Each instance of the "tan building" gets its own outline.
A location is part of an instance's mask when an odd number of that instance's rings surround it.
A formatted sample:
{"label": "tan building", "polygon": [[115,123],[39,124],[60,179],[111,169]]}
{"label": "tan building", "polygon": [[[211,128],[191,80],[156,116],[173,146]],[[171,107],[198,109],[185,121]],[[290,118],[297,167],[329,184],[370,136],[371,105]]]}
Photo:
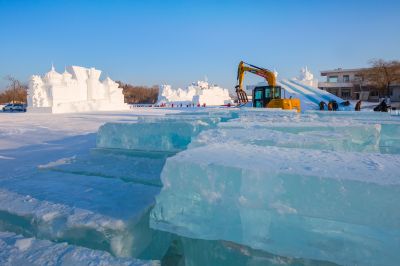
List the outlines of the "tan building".
{"label": "tan building", "polygon": [[[326,82],[318,82],[318,87],[323,90],[327,91],[340,97],[344,99],[351,100],[356,100],[360,99],[366,101],[379,101],[379,91],[372,86],[364,82],[360,74],[364,69],[360,68],[356,69],[343,69],[340,68],[332,70],[321,71],[321,76],[326,77]],[[391,97],[391,101],[397,102],[400,101],[400,84],[396,84],[390,87]]]}

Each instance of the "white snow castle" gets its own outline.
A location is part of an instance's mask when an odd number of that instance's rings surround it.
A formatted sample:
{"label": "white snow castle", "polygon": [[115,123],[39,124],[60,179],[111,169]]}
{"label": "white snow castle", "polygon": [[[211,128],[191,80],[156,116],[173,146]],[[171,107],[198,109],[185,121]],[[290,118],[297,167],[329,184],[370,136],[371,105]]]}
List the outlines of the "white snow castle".
{"label": "white snow castle", "polygon": [[122,91],[118,84],[109,78],[100,81],[101,71],[94,68],[87,68],[76,66],[67,67],[63,74],[57,73],[52,65],[51,70],[43,76],[34,75],[30,78],[28,94],[28,111],[33,112],[64,113],[100,111],[106,111],[125,110],[130,109],[128,105],[124,103],[124,97]]}
{"label": "white snow castle", "polygon": [[306,67],[305,68],[301,68],[299,77],[296,79],[298,80],[304,84],[309,86],[318,87],[318,80],[313,78],[315,77],[314,76],[309,70],[306,65]]}

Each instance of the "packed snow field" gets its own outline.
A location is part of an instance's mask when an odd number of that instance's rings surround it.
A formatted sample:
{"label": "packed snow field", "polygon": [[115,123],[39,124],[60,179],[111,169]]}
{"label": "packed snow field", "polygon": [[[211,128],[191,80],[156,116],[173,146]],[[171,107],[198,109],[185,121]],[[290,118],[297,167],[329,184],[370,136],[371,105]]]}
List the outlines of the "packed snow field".
{"label": "packed snow field", "polygon": [[400,211],[398,204],[400,197],[400,117],[384,113],[362,112],[327,112],[311,111],[300,114],[288,111],[225,108],[161,109],[139,108],[130,111],[59,115],[43,114],[0,114],[0,265],[47,265],[245,265],[396,265],[400,258]]}

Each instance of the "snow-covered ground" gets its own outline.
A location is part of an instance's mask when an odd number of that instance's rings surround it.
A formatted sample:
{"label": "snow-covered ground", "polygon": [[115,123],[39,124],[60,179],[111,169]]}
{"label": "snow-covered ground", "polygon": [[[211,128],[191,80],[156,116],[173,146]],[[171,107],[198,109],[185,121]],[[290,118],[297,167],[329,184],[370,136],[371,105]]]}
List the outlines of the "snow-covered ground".
{"label": "snow-covered ground", "polygon": [[[154,232],[138,229],[141,233],[142,237],[137,234],[133,240],[132,232],[140,225],[142,214],[154,203],[154,196],[160,191],[159,176],[165,158],[161,156],[148,159],[139,156],[109,153],[93,150],[96,146],[96,133],[100,126],[107,122],[135,123],[139,116],[158,116],[177,111],[140,108],[127,112],[110,112],[79,114],[65,114],[61,115],[22,113],[0,113],[0,231],[10,231],[31,238],[46,239],[57,242],[65,242],[93,249],[104,250],[118,256],[129,256],[141,254],[143,250],[136,249],[140,241],[149,242]],[[9,255],[5,250],[0,258],[0,264],[8,263],[12,264],[20,257],[31,256],[25,252],[20,254],[9,247]],[[144,184],[136,180],[134,175],[141,175],[138,164],[149,179],[154,176],[157,183]],[[105,264],[131,265],[126,261],[109,261],[100,254],[98,258]],[[48,254],[38,255],[44,260],[49,259],[49,265],[53,259]],[[34,249],[32,252],[41,254],[41,249]],[[71,165],[71,169],[65,169],[61,167]],[[44,242],[46,246],[52,247],[49,243]],[[43,243],[35,240],[31,243]]]}
{"label": "snow-covered ground", "polygon": [[135,108],[126,112],[102,112],[82,114],[60,114],[0,113],[0,265],[61,263],[75,266],[80,259],[83,264],[152,265],[161,261],[167,266],[182,263],[189,265],[329,265],[336,263],[346,265],[394,265],[399,260],[400,218],[399,208],[400,182],[398,172],[400,165],[400,116],[370,112],[308,112],[301,114],[289,111],[224,108],[192,108],[170,109]]}

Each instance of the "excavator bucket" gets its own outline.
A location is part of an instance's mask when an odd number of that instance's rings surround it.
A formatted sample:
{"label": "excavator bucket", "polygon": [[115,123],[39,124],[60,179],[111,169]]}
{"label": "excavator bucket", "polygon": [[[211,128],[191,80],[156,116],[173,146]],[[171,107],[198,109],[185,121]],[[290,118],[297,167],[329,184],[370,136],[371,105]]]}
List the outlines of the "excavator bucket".
{"label": "excavator bucket", "polygon": [[240,90],[237,86],[236,89],[236,91],[238,99],[238,104],[240,105],[245,104],[249,101],[248,98],[248,97],[245,91],[244,90]]}

